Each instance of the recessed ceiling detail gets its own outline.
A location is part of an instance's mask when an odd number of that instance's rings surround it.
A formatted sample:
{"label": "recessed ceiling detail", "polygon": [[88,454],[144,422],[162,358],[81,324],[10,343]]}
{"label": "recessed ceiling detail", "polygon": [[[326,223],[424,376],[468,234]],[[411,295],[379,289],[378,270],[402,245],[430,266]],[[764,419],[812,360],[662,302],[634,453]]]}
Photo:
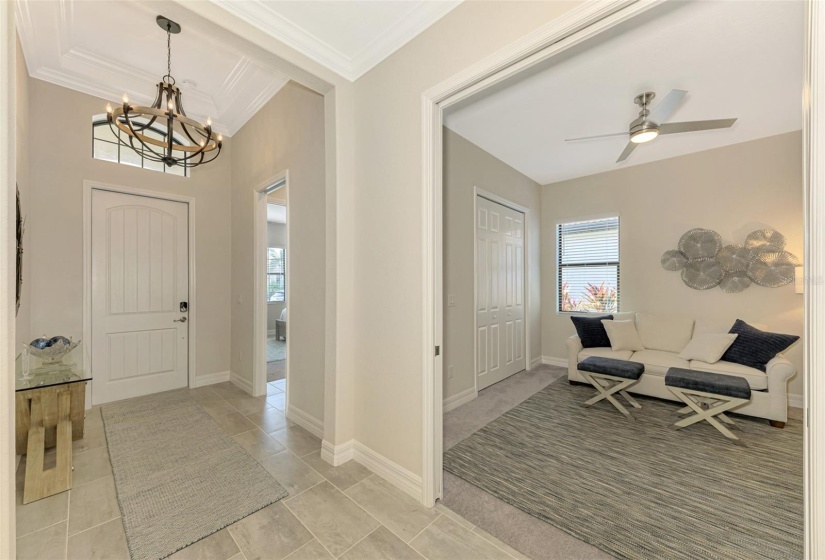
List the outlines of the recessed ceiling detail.
{"label": "recessed ceiling detail", "polygon": [[[446,111],[445,126],[542,185],[670,158],[799,130],[802,126],[802,106],[804,31],[804,2],[738,2],[668,1],[596,38],[576,46]],[[652,110],[674,89],[688,92],[665,122],[712,121],[737,117],[734,127],[669,135],[638,148],[626,161],[615,163],[628,143],[628,133],[593,140],[568,142],[564,139],[628,130],[628,123],[638,116],[638,108],[629,102],[641,92],[656,92]]]}
{"label": "recessed ceiling detail", "polygon": [[345,78],[354,81],[460,4],[462,0],[384,0],[380,1],[350,0],[289,1],[253,0],[211,0],[216,5],[267,33]]}
{"label": "recessed ceiling detail", "polygon": [[[154,23],[158,7],[151,2],[106,2],[104,10],[101,3],[73,0],[17,1],[18,29],[30,76],[107,100],[120,100],[124,93],[137,105],[152,105],[155,92],[151,86],[166,70],[166,34]],[[185,31],[175,37],[175,53],[172,70],[186,99],[187,113],[198,121],[211,118],[215,132],[232,136],[287,83],[288,78],[248,55],[199,30],[196,25],[181,21]],[[100,108],[100,114],[105,113],[105,101]]]}

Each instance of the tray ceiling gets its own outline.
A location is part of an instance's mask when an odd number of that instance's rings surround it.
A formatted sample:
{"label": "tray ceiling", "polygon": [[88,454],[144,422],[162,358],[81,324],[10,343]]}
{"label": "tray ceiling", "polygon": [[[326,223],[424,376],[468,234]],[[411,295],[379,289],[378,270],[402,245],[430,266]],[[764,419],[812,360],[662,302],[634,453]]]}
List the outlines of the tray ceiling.
{"label": "tray ceiling", "polygon": [[[802,128],[802,104],[804,27],[804,2],[668,2],[535,68],[448,111],[444,125],[541,184],[546,184],[798,130]],[[626,131],[639,110],[632,98],[643,91],[655,91],[659,102],[672,88],[690,92],[668,122],[739,117],[731,129],[664,136],[638,147],[624,164],[614,163],[629,140],[626,136],[567,143],[568,138]]]}

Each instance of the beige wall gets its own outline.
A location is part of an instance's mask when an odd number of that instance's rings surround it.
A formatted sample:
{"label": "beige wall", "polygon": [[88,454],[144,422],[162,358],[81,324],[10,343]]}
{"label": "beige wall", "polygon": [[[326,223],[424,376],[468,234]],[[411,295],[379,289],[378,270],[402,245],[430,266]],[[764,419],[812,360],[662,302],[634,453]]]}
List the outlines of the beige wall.
{"label": "beige wall", "polygon": [[[530,328],[531,358],[541,357],[540,236],[541,186],[530,179],[449,129],[444,128],[444,227],[443,231],[444,245],[443,261],[444,279],[444,399],[475,386],[474,361],[474,237],[474,187],[490,192],[528,209],[529,229],[526,234],[528,247],[527,259],[530,311],[527,317]],[[448,295],[455,296],[455,307],[447,307]],[[451,365],[453,369],[453,377],[448,377]]]}
{"label": "beige wall", "polygon": [[[268,247],[277,247],[286,248],[286,224],[271,222],[267,224],[267,243]],[[276,328],[276,320],[280,318],[281,313],[286,306],[286,302],[267,302],[267,327],[268,331],[274,331]]]}
{"label": "beige wall", "polygon": [[229,371],[230,293],[230,226],[229,222],[231,139],[225,139],[223,154],[206,169],[194,169],[189,178],[145,170],[92,158],[91,116],[104,113],[107,101],[35,79],[30,82],[30,164],[31,194],[29,234],[31,241],[31,333],[63,334],[83,338],[83,180],[91,180],[113,185],[194,197],[196,209],[196,298],[193,304],[196,311],[196,375]]}
{"label": "beige wall", "polygon": [[[421,307],[425,280],[423,270],[422,93],[579,5],[575,2],[464,2],[355,82],[354,116],[355,146],[355,170],[354,263],[356,299],[350,327],[355,336],[354,371],[354,439],[418,476],[422,473],[422,401],[424,345]],[[352,220],[353,216],[341,214],[339,220]]]}
{"label": "beige wall", "polygon": [[[542,188],[542,239],[555,240],[555,227],[559,222],[609,214],[619,214],[621,231],[621,310],[693,316],[698,320],[731,323],[737,318],[780,332],[803,335],[803,296],[795,294],[794,285],[771,289],[753,285],[741,293],[729,294],[717,289],[698,291],[684,286],[679,273],[666,271],[660,267],[660,257],[665,250],[674,249],[681,235],[690,228],[703,227],[719,231],[725,243],[743,243],[748,232],[762,228],[776,229],[788,239],[787,249],[801,259],[803,246],[803,166],[801,133],[795,132],[749,142],[548,185]],[[568,315],[555,313],[557,247],[554,242],[542,244],[542,283],[545,305],[543,311],[543,352],[546,357],[566,358],[565,340],[574,330]],[[789,393],[801,396],[803,390],[801,340],[786,353],[799,372],[790,382]]]}
{"label": "beige wall", "polygon": [[232,174],[232,291],[233,300],[231,369],[234,373],[252,383],[254,279],[254,190],[279,173],[289,170],[289,198],[291,229],[289,264],[292,283],[289,288],[290,308],[289,327],[290,341],[289,372],[290,376],[289,407],[296,407],[320,420],[324,419],[325,224],[324,97],[290,81],[233,137]]}
{"label": "beige wall", "polygon": [[23,277],[21,304],[16,317],[15,334],[17,346],[14,350],[15,355],[21,352],[20,344],[29,342],[34,338],[31,334],[30,322],[31,318],[31,260],[32,256],[31,247],[31,223],[27,218],[31,215],[31,191],[29,153],[29,139],[30,135],[29,110],[30,79],[20,43],[17,38],[16,59],[16,75],[15,79],[16,91],[16,156],[17,184],[20,194],[21,208],[24,219],[27,219],[23,239]]}

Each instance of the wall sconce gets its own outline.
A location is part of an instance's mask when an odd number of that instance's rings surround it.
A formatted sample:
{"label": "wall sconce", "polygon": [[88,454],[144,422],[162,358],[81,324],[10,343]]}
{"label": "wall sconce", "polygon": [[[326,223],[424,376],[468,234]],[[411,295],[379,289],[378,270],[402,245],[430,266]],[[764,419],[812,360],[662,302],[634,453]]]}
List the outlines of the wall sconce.
{"label": "wall sconce", "polygon": [[796,266],[795,269],[795,277],[794,281],[796,294],[804,294],[804,266]]}

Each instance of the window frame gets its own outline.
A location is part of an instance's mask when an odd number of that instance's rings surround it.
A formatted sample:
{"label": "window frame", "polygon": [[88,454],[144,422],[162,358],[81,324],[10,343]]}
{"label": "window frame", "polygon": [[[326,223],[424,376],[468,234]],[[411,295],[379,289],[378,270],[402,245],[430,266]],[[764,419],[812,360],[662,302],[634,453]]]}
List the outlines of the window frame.
{"label": "window frame", "polygon": [[[581,218],[560,220],[555,224],[556,238],[556,261],[557,271],[556,278],[557,282],[556,293],[556,314],[572,315],[576,314],[583,315],[589,315],[595,313],[621,313],[621,276],[620,272],[621,264],[621,216],[618,212],[601,215],[591,216]],[[582,268],[599,265],[608,266],[615,266],[617,279],[616,286],[616,311],[568,311],[562,310],[562,272],[564,268]],[[576,265],[562,265],[561,243],[562,239],[562,226],[579,223],[600,221],[614,218],[617,222],[617,261],[597,261]]]}
{"label": "window frame", "polygon": [[[266,274],[265,284],[267,291],[267,304],[274,303],[286,303],[287,292],[286,251],[286,247],[274,246],[267,246],[267,251]],[[269,276],[283,276],[283,299],[279,300],[273,300],[269,299],[270,295],[269,290]],[[282,259],[283,261],[283,272],[279,272],[269,273],[269,253],[270,249],[274,249],[282,251],[283,255]]]}
{"label": "window frame", "polygon": [[[133,165],[122,160],[121,153],[122,148],[125,147],[121,141],[116,142],[96,137],[96,129],[103,126],[110,127],[106,116],[93,116],[91,133],[92,141],[92,158],[98,161],[104,161],[138,168],[186,178],[190,177],[190,168],[183,167],[183,175],[169,172],[168,168],[165,164],[161,164],[162,169],[156,169],[146,166],[147,161],[144,157],[143,150],[140,153],[140,166]],[[95,157],[96,142],[100,142],[117,146],[117,161]],[[166,130],[158,126],[149,126],[147,130],[164,136],[166,135]],[[178,135],[173,133],[173,143],[180,145],[185,145],[181,140]],[[120,133],[122,132],[118,131],[118,141]]]}

